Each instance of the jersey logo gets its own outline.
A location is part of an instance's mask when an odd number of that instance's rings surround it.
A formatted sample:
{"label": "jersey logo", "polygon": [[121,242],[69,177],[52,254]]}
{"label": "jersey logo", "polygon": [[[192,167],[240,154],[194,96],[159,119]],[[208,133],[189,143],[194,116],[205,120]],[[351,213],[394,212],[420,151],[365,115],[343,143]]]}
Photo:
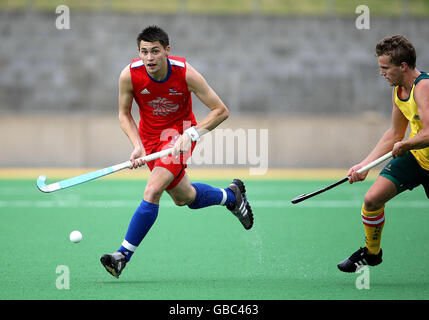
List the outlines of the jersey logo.
{"label": "jersey logo", "polygon": [[142,94],[150,94],[150,93],[146,88],[142,90],[141,93]]}
{"label": "jersey logo", "polygon": [[159,116],[166,116],[169,114],[177,111],[179,107],[179,105],[174,103],[164,98],[159,97],[155,99],[148,103],[148,105],[154,109],[152,114]]}
{"label": "jersey logo", "polygon": [[183,95],[183,93],[177,91],[175,87],[171,87],[169,90],[169,95]]}

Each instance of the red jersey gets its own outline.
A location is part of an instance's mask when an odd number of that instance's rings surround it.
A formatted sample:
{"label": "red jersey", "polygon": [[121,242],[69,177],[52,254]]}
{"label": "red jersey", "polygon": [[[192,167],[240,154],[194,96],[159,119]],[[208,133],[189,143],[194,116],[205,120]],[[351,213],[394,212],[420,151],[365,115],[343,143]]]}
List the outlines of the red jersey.
{"label": "red jersey", "polygon": [[134,58],[130,66],[131,77],[133,89],[133,96],[139,107],[140,116],[139,131],[142,142],[146,149],[177,134],[182,134],[184,130],[197,124],[192,109],[192,104],[191,93],[188,88],[186,80],[186,69],[185,58],[168,56],[168,72],[167,76],[164,80],[158,81],[152,78],[147,72],[142,60]]}

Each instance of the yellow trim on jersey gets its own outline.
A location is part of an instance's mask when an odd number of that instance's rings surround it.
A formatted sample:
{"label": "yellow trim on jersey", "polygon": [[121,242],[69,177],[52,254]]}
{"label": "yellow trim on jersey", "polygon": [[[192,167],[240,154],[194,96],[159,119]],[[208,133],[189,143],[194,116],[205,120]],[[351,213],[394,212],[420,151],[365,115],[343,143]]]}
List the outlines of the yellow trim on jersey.
{"label": "yellow trim on jersey", "polygon": [[[417,105],[414,99],[414,95],[415,83],[414,83],[409,96],[407,100],[403,100],[398,97],[398,86],[395,86],[394,99],[396,106],[400,109],[404,116],[409,120],[410,126],[411,131],[409,137],[409,139],[413,138],[423,127],[422,123],[419,116],[418,111]],[[422,149],[411,150],[412,153],[421,167],[426,170],[429,170],[429,147]]]}

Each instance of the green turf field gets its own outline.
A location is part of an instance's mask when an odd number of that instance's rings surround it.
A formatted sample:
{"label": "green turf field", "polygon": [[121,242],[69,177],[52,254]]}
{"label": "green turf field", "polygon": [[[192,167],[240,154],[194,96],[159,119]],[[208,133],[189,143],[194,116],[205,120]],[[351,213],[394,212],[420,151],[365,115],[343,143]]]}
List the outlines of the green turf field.
{"label": "green turf field", "polygon": [[[245,231],[239,222],[223,207],[214,207],[193,211],[185,207],[175,207],[166,194],[162,199],[158,219],[119,279],[115,279],[104,270],[99,261],[101,255],[116,250],[122,241],[132,214],[139,203],[146,181],[101,179],[51,194],[44,194],[38,191],[33,180],[4,180],[0,181],[0,240],[2,244],[0,288],[0,299],[149,299],[153,300],[224,299],[284,300],[289,299],[429,299],[429,253],[426,246],[429,242],[429,203],[422,188],[400,195],[387,206],[383,241],[384,261],[380,266],[370,269],[370,288],[359,290],[355,284],[359,274],[343,274],[337,270],[336,264],[363,244],[364,233],[360,217],[360,208],[363,196],[372,181],[351,185],[345,184],[323,194],[296,205],[290,204],[290,199],[301,193],[310,192],[326,185],[330,181],[277,181],[247,180],[248,196],[254,209],[255,223],[253,230]],[[64,272],[56,273],[57,266],[66,265],[70,273],[70,289],[56,289],[57,277],[64,276]],[[75,228],[83,233],[83,241],[74,245],[68,239],[69,234]],[[227,186],[228,180],[200,181],[219,186]]]}

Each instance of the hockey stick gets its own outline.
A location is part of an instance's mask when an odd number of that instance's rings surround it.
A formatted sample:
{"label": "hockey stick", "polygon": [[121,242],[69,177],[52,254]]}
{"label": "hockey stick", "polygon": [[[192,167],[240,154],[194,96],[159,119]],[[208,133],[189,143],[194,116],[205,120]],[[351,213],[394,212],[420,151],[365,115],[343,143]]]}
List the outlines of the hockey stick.
{"label": "hockey stick", "polygon": [[[349,181],[349,177],[346,177],[324,188],[318,190],[309,194],[303,194],[298,196],[291,200],[292,204],[296,204],[300,202],[315,196],[326,191],[331,189],[347,181]],[[392,157],[392,152],[390,152],[377,159],[365,166],[358,170],[357,173],[362,173],[367,171],[384,161]]]}
{"label": "hockey stick", "polygon": [[[98,170],[74,177],[54,183],[50,184],[46,184],[47,177],[44,175],[40,175],[37,180],[37,186],[40,191],[47,193],[57,191],[83,183],[102,177],[106,175],[111,174],[131,166],[131,161],[127,161],[122,163],[108,167]],[[173,148],[169,148],[137,159],[138,160],[143,160],[147,162],[169,155],[173,152]]]}

